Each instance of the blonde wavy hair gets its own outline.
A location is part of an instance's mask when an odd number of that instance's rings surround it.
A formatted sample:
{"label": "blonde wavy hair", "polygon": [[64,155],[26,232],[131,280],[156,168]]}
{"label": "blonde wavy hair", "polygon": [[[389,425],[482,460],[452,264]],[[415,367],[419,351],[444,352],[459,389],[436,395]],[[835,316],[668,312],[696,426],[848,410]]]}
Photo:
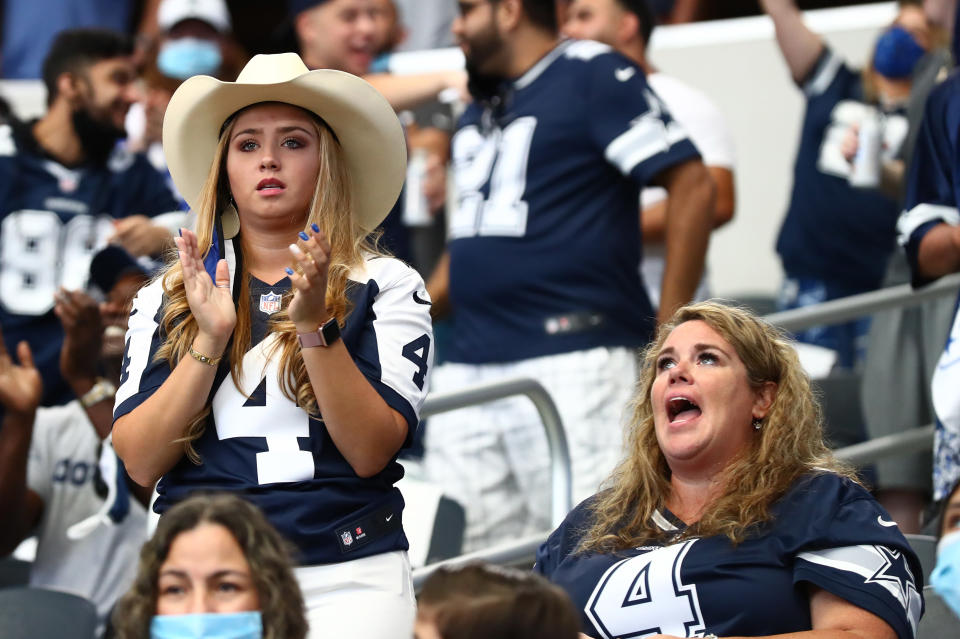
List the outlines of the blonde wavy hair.
{"label": "blonde wavy hair", "polygon": [[669,334],[682,323],[697,320],[705,322],[733,347],[744,365],[750,386],[756,390],[769,381],[776,384],[775,398],[750,447],[742,451],[720,474],[721,495],[706,507],[699,521],[684,532],[692,536],[726,536],[734,544],[741,542],[755,525],[771,520],[771,507],[800,476],[808,473],[835,472],[855,480],[854,474],[834,457],[823,440],[821,410],[791,342],[783,333],[746,310],[711,302],[683,306],[659,329],[655,341],[644,351],[641,374],[631,406],[632,415],[626,436],[627,456],[615,469],[592,505],[592,524],[584,532],[578,551],[615,552],[663,538],[664,533],[650,520],[655,510],[663,506],[671,492],[671,471],[656,439],[651,394],[658,356]]}
{"label": "blonde wavy hair", "polygon": [[[377,246],[377,236],[364,230],[353,215],[348,173],[337,136],[319,116],[304,109],[309,114],[318,134],[320,162],[318,178],[303,230],[315,224],[323,231],[331,246],[326,302],[341,325],[350,311],[347,292],[350,271],[362,264],[367,255],[387,255]],[[166,339],[156,354],[156,360],[167,360],[172,369],[187,353],[198,331],[197,323],[190,310],[184,290],[182,268],[174,253],[170,264],[161,275],[166,302],[161,323]],[[312,414],[318,413],[317,402],[300,353],[294,325],[286,313],[292,291],[284,295],[282,309],[271,316],[270,331],[278,336],[270,357],[279,352],[279,382],[282,393]],[[211,167],[198,199],[196,233],[199,247],[204,247],[202,258],[209,254],[216,220],[232,203],[225,167],[229,141],[238,115],[248,109],[270,103],[258,103],[244,108],[231,116],[224,124]],[[243,357],[250,347],[251,329],[249,271],[241,258],[236,326],[228,349],[233,382],[240,388]],[[182,438],[188,458],[195,463],[202,462],[193,444],[203,433],[211,409],[209,403],[189,424]],[[244,246],[242,227],[238,236]]]}
{"label": "blonde wavy hair", "polygon": [[249,566],[251,579],[258,595],[264,639],[304,639],[308,631],[303,597],[293,570],[292,556],[293,548],[271,525],[260,510],[242,498],[229,494],[194,495],[172,507],[160,520],[153,536],[141,549],[137,574],[130,589],[118,602],[112,614],[112,622],[118,639],[142,639],[150,636],[150,623],[157,610],[160,571],[177,536],[206,524],[217,524],[227,529],[240,547]]}

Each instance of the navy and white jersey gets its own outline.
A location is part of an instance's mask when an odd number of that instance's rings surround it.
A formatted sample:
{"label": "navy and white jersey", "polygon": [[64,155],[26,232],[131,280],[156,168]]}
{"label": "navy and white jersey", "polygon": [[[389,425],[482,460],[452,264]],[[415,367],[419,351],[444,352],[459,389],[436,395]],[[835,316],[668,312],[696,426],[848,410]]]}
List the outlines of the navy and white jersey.
{"label": "navy and white jersey", "polygon": [[646,343],[654,324],[654,314],[637,272],[640,258],[638,192],[665,169],[699,156],[684,130],[674,121],[648,85],[640,68],[605,45],[588,41],[564,41],[518,79],[507,84],[497,106],[471,104],[461,118],[451,146],[460,202],[449,223],[450,285],[454,331],[449,360],[470,363],[504,362],[601,346],[638,346]]}
{"label": "navy and white jersey", "polygon": [[613,554],[574,553],[590,521],[589,500],[580,504],[538,550],[536,569],[568,592],[579,612],[584,633],[596,638],[641,637],[659,633],[680,636],[764,636],[812,629],[808,585],[823,589],[884,619],[902,639],[912,639],[922,612],[922,571],[917,558],[891,518],[863,488],[830,472],[801,478],[773,508],[774,519],[735,547],[726,537],[688,538],[676,541],[672,534],[681,532],[685,525],[666,510],[657,512],[654,518],[666,540]]}
{"label": "navy and white jersey", "polygon": [[117,149],[105,166],[82,165],[73,169],[64,166],[40,150],[27,125],[16,126],[0,125],[0,320],[8,350],[12,351],[19,340],[28,340],[44,380],[44,403],[57,403],[72,396],[59,374],[58,359],[63,339],[62,326],[52,312],[55,291],[61,286],[74,290],[86,288],[91,258],[113,233],[112,219],[137,214],[152,216],[177,210],[177,204],[162,175],[153,168],[145,156]]}
{"label": "navy and white jersey", "polygon": [[[269,315],[281,308],[282,296],[292,290],[288,278],[271,285],[251,277],[252,346],[245,356],[240,388],[233,383],[227,356],[221,362],[208,400],[213,407],[202,437],[193,443],[203,462],[197,466],[185,457],[160,480],[155,510],[161,513],[196,490],[233,491],[261,508],[274,526],[300,549],[299,562],[305,565],[332,563],[409,547],[402,526],[403,499],[394,485],[404,474],[395,458],[376,476],[360,479],[337,449],[320,417],[313,417],[280,392],[277,358],[269,356],[277,335],[268,331]],[[371,258],[352,274],[348,294],[353,307],[342,329],[342,338],[356,365],[389,406],[405,416],[408,426],[407,446],[417,428],[419,410],[425,398],[433,353],[429,301],[419,274],[394,258]],[[115,418],[127,414],[151,396],[171,373],[168,361],[153,359],[165,336],[160,324],[165,299],[160,280],[141,290],[134,303],[127,336],[125,364],[116,399]],[[233,263],[233,242],[226,243],[226,258]]]}
{"label": "navy and white jersey", "polygon": [[931,92],[927,100],[912,160],[909,167],[904,210],[898,222],[898,240],[905,250],[911,269],[913,286],[920,286],[931,281],[919,273],[917,260],[920,241],[932,227],[940,223],[960,224],[958,205],[960,199],[960,161],[958,139],[960,135],[960,71],[955,71]]}
{"label": "navy and white jersey", "polygon": [[[851,186],[848,180],[851,168],[841,152],[841,144],[851,125],[860,123],[870,107],[864,99],[861,76],[832,51],[826,48],[803,87],[807,101],[800,142],[794,168],[794,180],[789,207],[778,237],[777,249],[788,277],[825,280],[857,290],[868,290],[880,286],[888,259],[895,245],[895,227],[899,209],[896,201],[875,189],[862,189]],[[908,123],[901,109],[883,114],[883,158],[897,158],[908,129]]]}

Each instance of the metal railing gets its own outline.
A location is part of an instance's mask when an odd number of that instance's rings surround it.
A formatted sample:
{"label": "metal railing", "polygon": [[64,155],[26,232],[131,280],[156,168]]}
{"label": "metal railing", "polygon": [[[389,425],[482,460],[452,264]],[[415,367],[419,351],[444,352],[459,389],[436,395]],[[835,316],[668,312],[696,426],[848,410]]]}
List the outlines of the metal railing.
{"label": "metal railing", "polygon": [[551,498],[551,521],[555,527],[560,524],[572,508],[572,479],[570,454],[561,418],[554,402],[544,387],[532,378],[516,378],[476,386],[449,392],[429,395],[420,412],[421,418],[474,405],[523,394],[532,401],[542,420],[549,448],[552,493]]}
{"label": "metal railing", "polygon": [[[915,290],[906,284],[848,297],[798,309],[765,315],[764,320],[787,330],[796,331],[822,324],[839,323],[884,310],[917,305],[928,300],[948,295],[955,295],[960,287],[960,272],[940,279],[931,285]],[[934,426],[928,425],[838,449],[834,452],[838,458],[856,464],[867,464],[883,458],[932,449]],[[536,549],[547,539],[551,531],[543,531],[518,540],[453,558],[414,570],[413,575],[416,590],[439,567],[473,561],[481,561],[502,565],[533,565]],[[512,382],[502,382],[460,393],[434,396],[424,406],[438,412],[507,396],[498,394],[507,392]],[[548,419],[544,417],[549,439],[555,437],[562,442],[562,454],[566,461],[565,485],[569,491],[569,455],[562,429],[552,435],[548,434],[554,426],[547,426]],[[541,412],[542,416],[556,409],[545,390],[533,380],[522,380],[536,386],[541,400],[548,402],[549,409]],[[555,482],[557,478],[557,458],[551,449]],[[554,518],[556,521],[557,494],[554,490]],[[556,414],[555,425],[562,423]],[[438,401],[435,409],[432,400]],[[502,384],[507,388],[498,388]]]}

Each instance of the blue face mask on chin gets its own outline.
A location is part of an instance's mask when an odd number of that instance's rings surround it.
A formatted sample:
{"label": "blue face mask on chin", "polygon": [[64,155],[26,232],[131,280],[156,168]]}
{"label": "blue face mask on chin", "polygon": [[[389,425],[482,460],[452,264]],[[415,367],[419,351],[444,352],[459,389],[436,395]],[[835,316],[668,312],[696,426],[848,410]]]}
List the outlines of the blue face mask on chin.
{"label": "blue face mask on chin", "polygon": [[925,54],[926,50],[920,46],[911,34],[901,26],[895,25],[882,34],[877,42],[873,63],[874,69],[883,76],[892,79],[904,79],[910,76],[916,64]]}
{"label": "blue face mask on chin", "polygon": [[218,43],[208,40],[189,37],[185,37],[167,42],[161,47],[157,59],[157,67],[161,73],[171,78],[180,79],[186,79],[195,75],[214,75],[220,67],[222,62],[222,57]]}
{"label": "blue face mask on chin", "polygon": [[261,613],[257,611],[248,612],[219,614],[157,615],[152,618],[150,628],[150,639],[262,639],[262,626]]}
{"label": "blue face mask on chin", "polygon": [[955,530],[943,536],[938,545],[937,554],[937,563],[931,575],[930,582],[937,593],[958,617],[960,617],[960,530]]}

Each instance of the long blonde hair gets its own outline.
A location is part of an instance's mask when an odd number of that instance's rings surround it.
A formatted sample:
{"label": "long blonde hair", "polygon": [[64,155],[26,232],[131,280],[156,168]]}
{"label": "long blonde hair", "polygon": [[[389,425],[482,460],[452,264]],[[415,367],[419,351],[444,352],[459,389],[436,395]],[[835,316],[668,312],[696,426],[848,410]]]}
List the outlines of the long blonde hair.
{"label": "long blonde hair", "polygon": [[[361,265],[367,255],[385,255],[376,245],[376,237],[363,230],[353,215],[349,178],[340,145],[333,131],[315,114],[308,111],[318,134],[320,161],[319,173],[304,229],[315,223],[323,232],[331,245],[326,302],[341,325],[350,311],[347,291],[350,271]],[[166,301],[161,323],[166,339],[156,355],[157,360],[167,359],[172,369],[187,353],[198,331],[197,323],[190,310],[184,288],[180,260],[174,260],[161,275]],[[283,297],[282,309],[272,316],[269,330],[278,336],[272,356],[279,352],[279,385],[284,394],[310,413],[317,414],[317,402],[300,353],[294,325],[286,313],[292,291]],[[223,126],[212,164],[198,200],[196,234],[204,259],[210,250],[216,218],[232,205],[225,169],[228,141],[240,110],[231,116]],[[243,357],[250,347],[251,331],[249,271],[241,258],[240,267],[237,319],[229,349],[232,381],[240,388]],[[184,442],[187,456],[195,463],[201,463],[193,444],[203,433],[211,409],[209,404],[190,422],[180,442]],[[243,246],[242,228],[239,237]]]}
{"label": "long blonde hair", "polygon": [[687,531],[698,536],[726,536],[735,544],[743,540],[753,525],[770,520],[770,508],[802,474],[814,472],[835,472],[853,478],[853,474],[835,458],[823,441],[821,410],[791,342],[777,329],[743,309],[707,302],[682,307],[659,329],[655,341],[645,350],[641,375],[631,404],[632,416],[627,435],[627,456],[616,468],[592,505],[592,523],[581,540],[579,551],[611,552],[631,548],[662,537],[663,533],[650,519],[656,509],[663,506],[671,492],[670,469],[656,439],[651,396],[658,356],[671,331],[684,322],[702,320],[731,344],[744,364],[751,388],[758,389],[768,381],[777,384],[774,400],[755,437],[753,445],[728,464],[719,479],[723,490],[719,498],[708,505],[697,524]]}

